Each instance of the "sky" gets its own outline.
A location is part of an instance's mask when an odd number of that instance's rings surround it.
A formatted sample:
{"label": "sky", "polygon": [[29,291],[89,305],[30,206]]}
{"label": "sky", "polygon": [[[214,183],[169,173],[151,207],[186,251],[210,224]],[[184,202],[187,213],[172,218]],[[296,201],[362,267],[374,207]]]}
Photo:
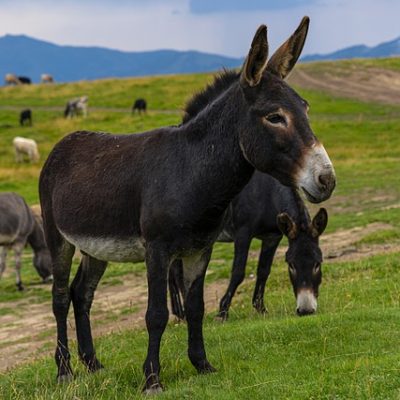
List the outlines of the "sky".
{"label": "sky", "polygon": [[400,0],[0,0],[0,36],[7,34],[21,34],[63,45],[99,46],[126,51],[142,51],[160,49],[195,50],[242,58],[247,53],[251,40],[258,26],[263,23],[267,25],[269,42],[272,51],[289,37],[305,14],[311,18],[310,31],[302,54],[326,53],[357,44],[374,45],[400,37]]}

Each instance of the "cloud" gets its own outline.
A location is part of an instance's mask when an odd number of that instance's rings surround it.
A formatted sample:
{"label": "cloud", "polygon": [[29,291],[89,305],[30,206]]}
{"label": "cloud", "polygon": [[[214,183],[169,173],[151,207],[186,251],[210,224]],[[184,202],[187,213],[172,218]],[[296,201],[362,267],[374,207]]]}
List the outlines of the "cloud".
{"label": "cloud", "polygon": [[294,30],[304,15],[311,16],[311,26],[303,53],[308,54],[317,52],[324,53],[355,44],[375,45],[380,42],[398,37],[400,33],[398,18],[400,14],[400,1],[396,0],[286,0],[241,0],[146,0],[84,0],[60,0],[56,2],[48,0],[0,0],[2,20],[0,27],[0,36],[7,33],[24,34],[59,44],[72,45],[100,46],[129,51],[139,51],[160,49],[195,50],[239,57],[246,54],[255,31],[260,24],[267,23],[271,52],[285,40]]}
{"label": "cloud", "polygon": [[219,13],[230,12],[250,12],[264,10],[287,9],[292,7],[305,6],[309,5],[315,2],[317,0],[248,0],[250,1],[242,0],[190,0],[189,3],[190,11],[195,14]]}

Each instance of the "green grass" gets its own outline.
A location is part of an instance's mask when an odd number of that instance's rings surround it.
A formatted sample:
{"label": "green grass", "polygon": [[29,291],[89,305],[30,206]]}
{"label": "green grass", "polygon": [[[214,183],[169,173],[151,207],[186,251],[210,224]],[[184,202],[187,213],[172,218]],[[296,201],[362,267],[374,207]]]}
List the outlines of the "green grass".
{"label": "green grass", "polygon": [[314,72],[324,71],[328,71],[335,75],[349,75],[356,70],[376,70],[377,68],[398,71],[400,70],[400,57],[392,57],[388,58],[362,59],[340,60],[334,62],[328,61],[324,61],[300,64],[297,68],[299,68]]}
{"label": "green grass", "polygon": [[[268,283],[266,302],[269,313],[266,317],[259,316],[252,310],[251,301],[254,280],[247,280],[233,301],[228,324],[222,325],[213,322],[213,314],[206,317],[205,336],[209,359],[219,369],[217,374],[198,376],[186,358],[186,326],[170,323],[163,339],[162,350],[162,379],[168,390],[159,398],[228,399],[244,398],[301,399],[400,399],[400,353],[399,349],[400,285],[399,253],[371,257],[358,261],[324,264],[318,314],[312,317],[298,318],[294,316],[295,302],[288,278],[287,267],[283,260],[276,260]],[[0,89],[0,191],[13,190],[23,195],[31,205],[38,202],[37,181],[41,166],[53,145],[68,132],[80,129],[100,130],[117,133],[136,132],[179,123],[181,109],[190,95],[211,80],[210,74],[109,80]],[[387,223],[391,227],[354,239],[354,245],[397,244],[400,236],[400,168],[400,107],[355,101],[299,88],[299,92],[311,104],[310,119],[314,131],[327,148],[337,172],[338,184],[332,199],[324,204],[329,213],[328,233],[376,222]],[[55,368],[52,358],[45,357],[0,375],[0,399],[112,399],[139,398],[143,380],[141,368],[147,345],[147,333],[142,329],[105,336],[96,340],[98,355],[108,368],[97,375],[88,376],[74,355],[73,364],[77,375],[72,384],[60,387],[55,384]],[[0,282],[0,315],[17,315],[12,306],[16,301],[31,302],[50,302],[50,286],[42,286],[29,258],[24,258],[22,275],[27,289],[24,293],[16,292],[13,273]],[[11,144],[13,137],[19,135],[37,139],[42,156],[39,165],[15,165]],[[207,284],[228,278],[233,257],[233,245],[219,243],[215,246],[207,277]],[[400,59],[308,64],[300,68],[330,69],[339,74],[346,74],[352,68],[400,68]],[[145,280],[145,268],[142,262],[138,265],[111,263],[102,281],[102,285],[116,285],[129,276]],[[68,98],[88,93],[91,110],[87,119],[64,120],[61,109]],[[149,101],[150,112],[145,116],[131,116],[128,110],[136,97],[146,97]],[[34,106],[34,126],[21,128],[17,125],[19,107]],[[136,310],[131,307],[113,312],[105,319],[109,322]],[[247,276],[256,272],[257,260],[252,258],[248,261]],[[251,250],[259,250],[259,242],[254,240]],[[309,206],[313,215],[318,210],[319,206]],[[43,331],[43,339],[47,339],[50,331]],[[43,351],[50,348],[46,341]],[[9,269],[13,266],[10,256]]]}
{"label": "green grass", "polygon": [[[400,315],[400,302],[398,258],[400,253],[389,256],[380,256],[354,263],[328,264],[324,267],[324,281],[317,315],[303,318],[294,317],[294,301],[284,270],[276,267],[268,285],[267,300],[269,315],[262,318],[253,312],[250,305],[250,294],[254,282],[246,284],[233,305],[230,321],[222,325],[213,321],[212,314],[206,318],[205,337],[210,360],[218,369],[218,373],[205,376],[198,376],[186,357],[186,328],[184,324],[169,324],[163,338],[161,356],[163,369],[162,376],[168,390],[159,398],[230,399],[234,398],[341,399],[353,398],[396,399],[400,394],[400,360],[398,326]],[[147,335],[143,329],[105,336],[96,341],[99,356],[108,369],[94,375],[88,375],[74,355],[73,364],[77,378],[69,385],[57,386],[55,382],[55,368],[51,359],[47,358],[14,370],[0,378],[0,397],[6,399],[38,399],[45,398],[64,399],[77,398],[82,399],[141,398],[140,391],[143,383],[141,365],[145,356]]]}

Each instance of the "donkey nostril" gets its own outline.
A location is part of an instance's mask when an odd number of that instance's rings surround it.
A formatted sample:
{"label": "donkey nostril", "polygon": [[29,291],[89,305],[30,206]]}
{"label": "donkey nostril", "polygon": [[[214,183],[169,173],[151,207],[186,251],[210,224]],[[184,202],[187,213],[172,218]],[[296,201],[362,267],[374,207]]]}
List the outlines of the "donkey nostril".
{"label": "donkey nostril", "polygon": [[318,179],[320,184],[325,188],[328,186],[330,180],[330,176],[327,174],[321,174],[323,175],[319,175]]}
{"label": "donkey nostril", "polygon": [[297,308],[296,311],[297,315],[301,316],[310,315],[315,313],[315,309],[309,309],[301,308]]}

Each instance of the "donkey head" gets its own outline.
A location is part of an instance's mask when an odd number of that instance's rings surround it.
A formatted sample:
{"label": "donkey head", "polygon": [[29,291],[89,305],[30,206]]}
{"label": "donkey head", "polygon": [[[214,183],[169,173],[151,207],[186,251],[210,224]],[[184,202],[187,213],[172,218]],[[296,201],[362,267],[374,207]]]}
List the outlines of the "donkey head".
{"label": "donkey head", "polygon": [[308,103],[284,82],[284,78],[290,73],[301,53],[307,34],[309,23],[309,17],[304,17],[296,31],[275,53],[268,61],[268,54],[267,29],[265,25],[260,26],[255,35],[248,55],[243,66],[240,77],[240,84],[248,109],[243,126],[240,130],[240,144],[244,157],[257,169],[273,176],[286,185],[302,189],[310,202],[318,203],[329,198],[335,186],[336,179],[332,164],[323,146],[314,135],[308,120]]}
{"label": "donkey head", "polygon": [[308,226],[300,226],[294,222],[292,218],[286,213],[282,213],[277,216],[277,223],[280,230],[288,237],[289,245],[286,255],[286,261],[288,264],[290,278],[297,302],[297,306],[296,310],[298,315],[306,315],[315,313],[317,306],[317,300],[319,287],[322,277],[321,267],[322,259],[322,253],[318,243],[318,239],[325,229],[328,221],[327,211],[322,207]]}
{"label": "donkey head", "polygon": [[38,251],[34,251],[33,264],[36,270],[40,276],[43,280],[43,282],[48,282],[52,281],[52,265],[50,253],[48,249],[47,248]]}

